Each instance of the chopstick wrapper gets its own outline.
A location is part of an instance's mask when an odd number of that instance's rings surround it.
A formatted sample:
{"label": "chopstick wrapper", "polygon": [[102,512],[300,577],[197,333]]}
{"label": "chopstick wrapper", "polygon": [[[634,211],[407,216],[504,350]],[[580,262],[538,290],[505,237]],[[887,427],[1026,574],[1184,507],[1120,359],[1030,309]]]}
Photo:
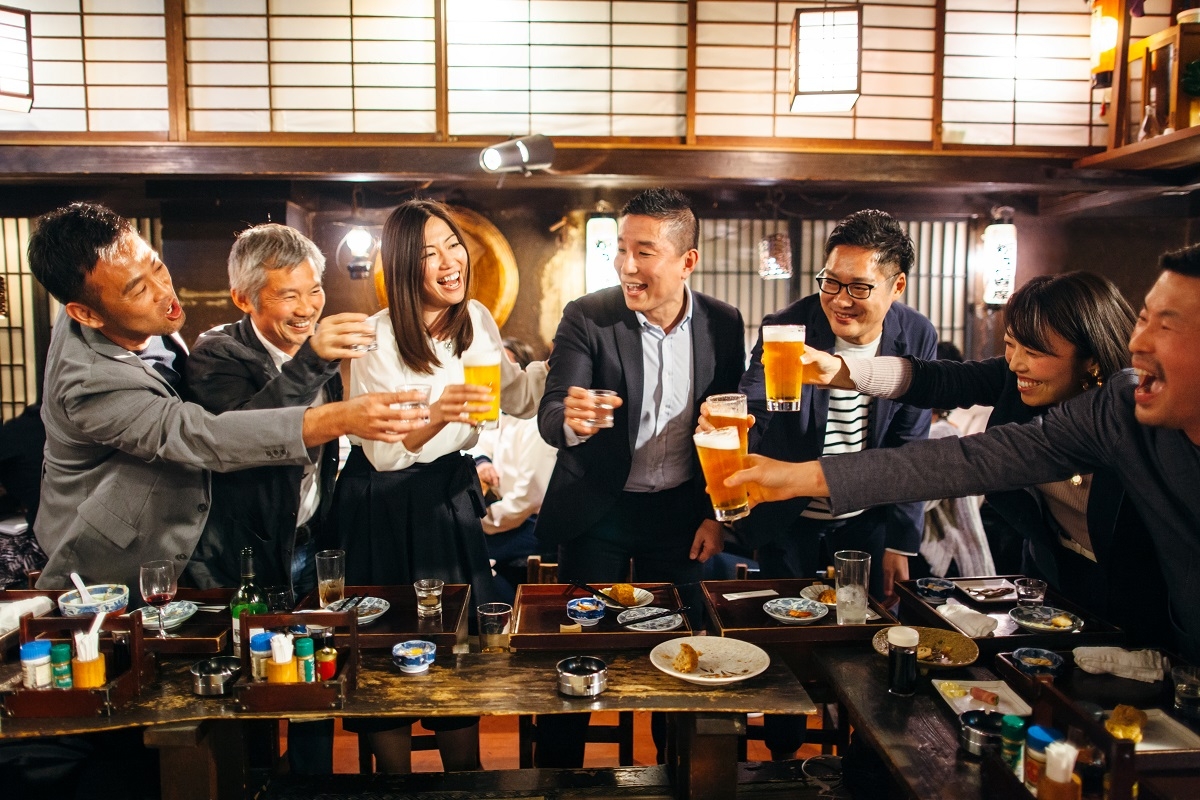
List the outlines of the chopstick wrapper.
{"label": "chopstick wrapper", "polygon": [[1152,650],[1128,651],[1118,647],[1078,647],[1073,650],[1075,664],[1086,672],[1093,674],[1109,673],[1124,678],[1151,683],[1162,680],[1169,664],[1160,652]]}
{"label": "chopstick wrapper", "polygon": [[731,601],[760,597],[777,596],[778,592],[772,589],[765,589],[763,590],[729,593],[723,595],[724,599]]}
{"label": "chopstick wrapper", "polygon": [[989,616],[972,610],[962,605],[954,603],[947,603],[937,608],[940,614],[965,632],[972,638],[978,638],[987,636],[994,632],[998,625],[997,621]]}

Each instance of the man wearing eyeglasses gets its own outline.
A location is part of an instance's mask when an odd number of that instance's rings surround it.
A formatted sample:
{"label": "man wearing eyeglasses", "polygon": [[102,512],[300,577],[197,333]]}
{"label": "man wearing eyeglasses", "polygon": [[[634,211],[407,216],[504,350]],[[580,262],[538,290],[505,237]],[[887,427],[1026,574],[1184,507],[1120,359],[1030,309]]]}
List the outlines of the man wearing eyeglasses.
{"label": "man wearing eyeglasses", "polygon": [[[817,292],[762,320],[763,325],[805,325],[807,347],[840,354],[914,356],[924,359],[936,358],[937,333],[928,319],[897,301],[905,289],[907,273],[914,261],[913,243],[895,219],[881,211],[863,210],[842,219],[826,241],[824,269],[816,276]],[[908,578],[908,556],[918,553],[923,521],[923,502],[883,506],[848,515],[833,515],[825,498],[800,498],[759,505],[737,528],[749,545],[757,545],[763,577],[809,577],[828,561],[820,560],[822,540],[829,556],[842,549],[863,550],[872,554],[870,594],[891,604],[893,580]],[[799,412],[767,411],[762,359],[763,345],[761,334],[740,387],[756,420],[749,439],[750,451],[786,461],[803,461],[837,453],[898,446],[910,440],[927,438],[931,412],[889,400],[871,398],[853,391],[804,388]],[[802,738],[768,736],[767,744],[774,754],[785,758],[802,743]]]}

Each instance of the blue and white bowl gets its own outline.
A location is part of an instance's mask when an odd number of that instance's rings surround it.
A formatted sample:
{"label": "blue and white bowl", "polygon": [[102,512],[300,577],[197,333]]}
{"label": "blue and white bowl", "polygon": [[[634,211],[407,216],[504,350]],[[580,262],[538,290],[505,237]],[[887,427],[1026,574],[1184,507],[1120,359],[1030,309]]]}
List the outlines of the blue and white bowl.
{"label": "blue and white bowl", "polygon": [[571,599],[567,604],[567,616],[573,621],[585,627],[595,625],[605,616],[606,606],[602,600],[592,597]]}
{"label": "blue and white bowl", "polygon": [[1056,677],[1062,673],[1065,663],[1063,658],[1057,653],[1046,649],[1027,647],[1013,651],[1011,658],[1018,670],[1027,675],[1035,677],[1047,675]]}
{"label": "blue and white bowl", "polygon": [[57,601],[60,612],[64,617],[72,617],[95,614],[102,611],[112,614],[122,611],[127,607],[129,599],[129,590],[127,586],[115,584],[100,584],[86,586],[93,599],[92,603],[83,603],[77,590],[71,590],[59,596]]}
{"label": "blue and white bowl", "polygon": [[956,586],[952,581],[935,577],[927,577],[916,580],[915,584],[918,592],[921,596],[932,604],[938,604],[942,603],[955,593]]}
{"label": "blue and white bowl", "polygon": [[774,619],[785,624],[798,625],[810,624],[824,618],[829,612],[829,608],[821,602],[801,597],[779,597],[766,601],[763,606],[764,612]]}
{"label": "blue and white bowl", "polygon": [[421,640],[410,640],[395,645],[392,650],[393,663],[403,672],[409,674],[417,674],[427,671],[430,665],[435,662],[436,645],[432,642]]}

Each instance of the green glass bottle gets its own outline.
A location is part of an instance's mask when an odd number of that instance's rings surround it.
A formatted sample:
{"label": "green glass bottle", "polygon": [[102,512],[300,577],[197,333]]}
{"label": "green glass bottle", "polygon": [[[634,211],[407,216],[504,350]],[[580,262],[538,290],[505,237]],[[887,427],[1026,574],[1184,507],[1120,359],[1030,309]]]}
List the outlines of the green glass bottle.
{"label": "green glass bottle", "polygon": [[255,574],[253,562],[253,553],[251,548],[241,549],[240,560],[241,583],[238,589],[233,595],[230,602],[232,622],[233,655],[241,657],[240,618],[243,610],[250,614],[263,614],[269,611],[265,593],[254,582]]}

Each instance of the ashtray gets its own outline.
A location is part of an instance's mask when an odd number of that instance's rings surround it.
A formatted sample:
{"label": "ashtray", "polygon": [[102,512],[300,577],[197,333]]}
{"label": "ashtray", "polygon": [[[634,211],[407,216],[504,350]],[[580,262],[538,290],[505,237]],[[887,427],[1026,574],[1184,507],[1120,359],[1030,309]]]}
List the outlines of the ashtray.
{"label": "ashtray", "polygon": [[959,743],[961,748],[971,755],[981,756],[986,752],[999,752],[1002,743],[1001,726],[1004,715],[998,712],[991,711],[971,710],[960,715],[960,724]]}
{"label": "ashtray", "polygon": [[558,688],[560,693],[571,696],[592,697],[599,695],[607,688],[607,664],[601,659],[594,656],[573,656],[557,662]]}
{"label": "ashtray", "polygon": [[416,674],[425,672],[434,661],[436,652],[436,645],[432,642],[421,640],[410,640],[395,645],[392,650],[393,663],[403,672],[409,674]]}
{"label": "ashtray", "polygon": [[231,656],[219,656],[196,662],[191,668],[194,694],[202,696],[226,696],[229,692],[229,688],[237,678],[241,669],[241,659]]}

